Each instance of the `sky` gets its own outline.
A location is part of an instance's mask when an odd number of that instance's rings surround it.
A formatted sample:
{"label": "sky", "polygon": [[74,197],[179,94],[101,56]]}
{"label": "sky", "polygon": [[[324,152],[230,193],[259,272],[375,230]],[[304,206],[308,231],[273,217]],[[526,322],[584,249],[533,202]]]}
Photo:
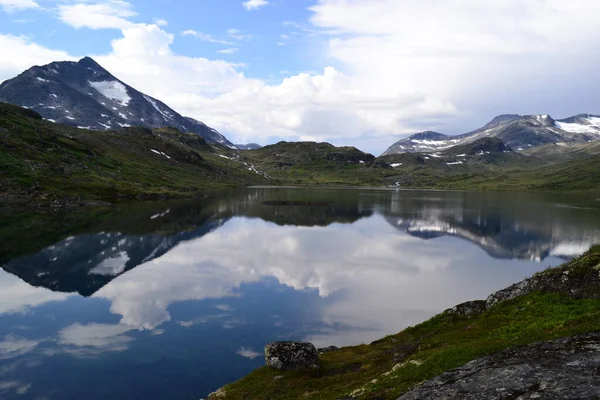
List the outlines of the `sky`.
{"label": "sky", "polygon": [[153,0],[0,0],[0,81],[14,77],[31,66],[91,56],[120,80],[162,101],[182,114],[204,121],[236,143],[256,142],[264,145],[282,140],[327,141],[337,145],[352,145],[377,155],[403,136],[428,129],[452,135],[474,130],[500,114],[549,114],[558,119],[581,113],[600,113],[600,39],[600,0]]}

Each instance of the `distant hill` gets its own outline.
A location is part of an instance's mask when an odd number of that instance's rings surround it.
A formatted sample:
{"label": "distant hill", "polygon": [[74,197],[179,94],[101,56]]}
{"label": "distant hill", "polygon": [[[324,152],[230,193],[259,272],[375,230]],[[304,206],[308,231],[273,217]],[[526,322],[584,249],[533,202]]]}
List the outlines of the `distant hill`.
{"label": "distant hill", "polygon": [[516,151],[523,151],[533,147],[561,143],[586,143],[600,140],[600,115],[583,114],[560,120],[555,120],[548,115],[529,115],[525,116],[508,114],[498,116],[481,128],[468,133],[452,136],[430,131],[423,132],[412,135],[395,143],[386,150],[382,155],[386,155],[415,152],[428,153],[434,153],[446,150],[454,146],[469,143],[485,137],[497,138]]}
{"label": "distant hill", "polygon": [[235,146],[240,150],[251,150],[260,149],[262,146],[256,143],[250,143],[246,144],[236,144]]}
{"label": "distant hill", "polygon": [[222,135],[202,122],[181,115],[162,102],[138,91],[115,77],[91,58],[86,57],[76,62],[55,62],[42,66],[34,66],[12,79],[3,82],[0,86],[0,101],[22,106],[37,112],[46,120],[76,127],[94,130],[108,130],[131,126],[140,126],[150,128],[173,127],[183,132],[189,132],[197,134],[209,142],[235,148],[235,146]]}

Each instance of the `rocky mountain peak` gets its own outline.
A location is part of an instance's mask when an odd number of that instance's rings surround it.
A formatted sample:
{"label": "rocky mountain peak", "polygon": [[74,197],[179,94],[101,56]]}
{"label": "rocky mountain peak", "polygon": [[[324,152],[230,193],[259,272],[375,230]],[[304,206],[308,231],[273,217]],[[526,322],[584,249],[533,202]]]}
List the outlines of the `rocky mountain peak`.
{"label": "rocky mountain peak", "polygon": [[0,84],[0,100],[34,110],[49,121],[77,127],[95,130],[109,130],[132,126],[151,128],[173,127],[183,132],[196,133],[208,142],[234,148],[236,147],[216,130],[199,121],[181,115],[162,102],[133,88],[117,78],[90,57],[85,57],[77,61],[65,61],[55,62],[42,66],[34,66],[18,76]]}

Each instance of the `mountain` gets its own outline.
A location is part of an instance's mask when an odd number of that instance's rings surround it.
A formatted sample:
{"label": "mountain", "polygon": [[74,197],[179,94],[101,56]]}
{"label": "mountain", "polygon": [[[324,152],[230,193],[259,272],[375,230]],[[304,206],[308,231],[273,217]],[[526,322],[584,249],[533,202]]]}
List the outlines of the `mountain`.
{"label": "mountain", "polygon": [[565,143],[584,143],[600,140],[600,116],[588,114],[583,114],[560,120],[554,120],[550,115],[519,115],[510,114],[498,116],[481,128],[464,134],[451,136],[429,131],[418,133],[398,141],[388,148],[382,155],[387,155],[412,152],[429,153],[434,153],[445,150],[457,145],[469,143],[486,137],[497,138],[501,140],[508,146],[518,151],[523,151],[529,148],[550,144]]}
{"label": "mountain", "polygon": [[97,130],[112,130],[130,126],[140,126],[150,128],[173,127],[183,132],[196,133],[211,143],[236,148],[223,135],[201,122],[181,115],[160,101],[138,91],[115,77],[91,58],[86,57],[76,62],[55,62],[42,66],[34,66],[12,79],[3,82],[0,86],[0,101],[19,105],[36,111],[47,120],[76,127]]}
{"label": "mountain", "polygon": [[0,102],[0,209],[7,204],[71,206],[97,200],[116,201],[120,199],[204,196],[216,190],[267,182],[258,170],[251,170],[242,162],[225,159],[219,156],[220,152],[227,151],[235,153],[240,151],[209,144],[197,134],[188,132],[183,133],[174,128],[125,127],[118,130],[93,131],[45,121],[37,112],[14,105]]}
{"label": "mountain", "polygon": [[262,146],[256,143],[250,143],[246,144],[236,144],[235,146],[240,150],[254,150],[262,148]]}

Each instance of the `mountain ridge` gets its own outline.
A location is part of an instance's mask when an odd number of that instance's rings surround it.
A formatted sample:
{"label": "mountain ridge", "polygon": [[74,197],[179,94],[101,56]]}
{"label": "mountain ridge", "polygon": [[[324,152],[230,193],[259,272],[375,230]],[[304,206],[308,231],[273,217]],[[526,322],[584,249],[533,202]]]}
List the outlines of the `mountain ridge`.
{"label": "mountain ridge", "polygon": [[454,146],[471,142],[486,137],[500,138],[506,145],[518,151],[524,151],[525,149],[549,144],[566,143],[585,143],[593,141],[600,141],[600,116],[593,114],[580,114],[567,118],[556,120],[549,115],[531,115],[503,114],[496,117],[482,127],[466,133],[455,135],[448,135],[436,132],[426,131],[413,134],[396,142],[383,152],[382,156],[395,154],[419,152],[426,153],[433,153],[449,149]]}
{"label": "mountain ridge", "polygon": [[0,84],[0,100],[34,110],[47,120],[75,127],[96,130],[113,130],[131,126],[140,126],[148,128],[174,127],[183,132],[196,133],[210,143],[222,145],[231,148],[237,147],[217,131],[198,120],[183,116],[161,101],[139,91],[117,78],[90,57],[85,57],[76,62],[68,61],[60,61],[40,66],[33,66],[14,78],[5,81]]}

